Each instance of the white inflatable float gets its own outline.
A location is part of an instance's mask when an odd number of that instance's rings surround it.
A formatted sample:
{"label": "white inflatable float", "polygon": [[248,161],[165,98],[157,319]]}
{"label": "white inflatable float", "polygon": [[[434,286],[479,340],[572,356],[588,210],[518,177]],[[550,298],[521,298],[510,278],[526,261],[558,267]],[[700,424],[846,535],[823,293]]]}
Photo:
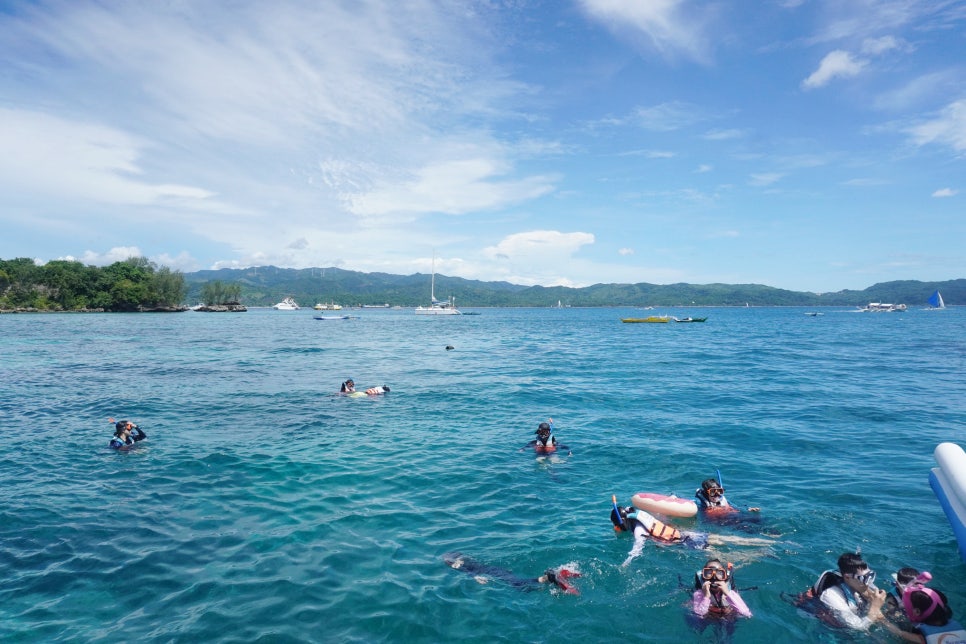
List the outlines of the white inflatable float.
{"label": "white inflatable float", "polygon": [[961,558],[966,562],[966,453],[959,445],[946,442],[938,445],[933,452],[938,467],[932,469],[929,478],[930,484],[950,523],[957,541]]}
{"label": "white inflatable float", "polygon": [[641,492],[633,495],[631,501],[635,508],[651,513],[658,513],[666,516],[681,517],[694,517],[697,513],[697,504],[692,500],[652,493]]}

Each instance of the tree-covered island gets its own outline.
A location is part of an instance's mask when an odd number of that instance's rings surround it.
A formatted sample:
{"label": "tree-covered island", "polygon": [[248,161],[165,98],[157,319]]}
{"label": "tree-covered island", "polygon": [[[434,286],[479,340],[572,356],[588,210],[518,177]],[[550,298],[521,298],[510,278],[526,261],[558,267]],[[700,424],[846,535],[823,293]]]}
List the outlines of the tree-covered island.
{"label": "tree-covered island", "polygon": [[144,257],[134,257],[103,267],[85,265],[78,261],[54,260],[40,266],[28,257],[0,261],[0,311],[94,311],[117,312],[165,312],[187,310],[183,303],[187,290],[183,274],[163,266],[159,267]]}

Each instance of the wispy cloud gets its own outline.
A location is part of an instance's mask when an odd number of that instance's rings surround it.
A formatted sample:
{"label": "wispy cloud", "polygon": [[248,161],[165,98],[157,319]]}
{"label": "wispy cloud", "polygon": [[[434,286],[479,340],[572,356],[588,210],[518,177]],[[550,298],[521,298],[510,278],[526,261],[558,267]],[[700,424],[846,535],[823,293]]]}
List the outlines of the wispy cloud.
{"label": "wispy cloud", "polygon": [[712,40],[707,33],[709,25],[715,20],[717,8],[714,4],[691,2],[684,0],[650,0],[643,2],[636,0],[580,0],[581,5],[588,15],[604,24],[618,35],[627,39],[644,49],[656,51],[666,58],[685,57],[701,63],[709,63],[710,55],[709,46]]}
{"label": "wispy cloud", "polygon": [[938,198],[943,198],[952,197],[958,194],[958,190],[956,190],[949,188],[942,188],[944,189],[939,189],[932,193],[932,196]]}
{"label": "wispy cloud", "polygon": [[966,99],[960,99],[946,106],[933,118],[907,129],[916,145],[934,144],[948,146],[960,153],[966,152]]}
{"label": "wispy cloud", "polygon": [[762,187],[771,185],[782,179],[785,175],[781,173],[756,173],[750,175],[750,178],[749,182],[751,186]]}
{"label": "wispy cloud", "polygon": [[735,128],[729,129],[719,129],[711,130],[705,133],[704,138],[707,140],[711,140],[716,141],[737,139],[742,137],[746,134],[742,130]]}
{"label": "wispy cloud", "polygon": [[647,107],[641,107],[635,110],[629,121],[645,129],[649,130],[665,132],[677,130],[699,121],[703,118],[696,107],[688,103],[673,101]]}
{"label": "wispy cloud", "polygon": [[846,78],[858,75],[869,61],[854,58],[848,51],[836,50],[826,55],[820,63],[818,68],[802,82],[802,88],[808,90],[818,88],[827,84],[835,78]]}

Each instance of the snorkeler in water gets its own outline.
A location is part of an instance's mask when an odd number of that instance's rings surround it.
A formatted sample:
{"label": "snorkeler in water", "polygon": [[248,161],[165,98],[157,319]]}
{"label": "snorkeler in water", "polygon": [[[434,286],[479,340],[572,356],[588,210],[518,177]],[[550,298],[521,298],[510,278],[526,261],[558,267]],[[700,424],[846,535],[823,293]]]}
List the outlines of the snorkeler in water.
{"label": "snorkeler in water", "polygon": [[480,583],[487,583],[491,579],[497,579],[514,587],[527,592],[535,590],[547,584],[557,588],[568,594],[580,594],[570,580],[581,576],[579,572],[565,566],[555,569],[549,569],[541,576],[534,578],[523,578],[510,571],[494,566],[484,564],[460,553],[446,553],[443,558],[445,563],[452,568],[472,575]]}

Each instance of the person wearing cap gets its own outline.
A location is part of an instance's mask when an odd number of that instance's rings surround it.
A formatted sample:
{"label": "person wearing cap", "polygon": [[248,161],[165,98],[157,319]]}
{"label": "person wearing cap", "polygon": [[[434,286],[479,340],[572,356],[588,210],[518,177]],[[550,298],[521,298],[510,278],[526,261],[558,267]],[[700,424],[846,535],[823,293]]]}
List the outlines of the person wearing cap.
{"label": "person wearing cap", "polygon": [[354,381],[352,378],[348,378],[342,383],[340,391],[342,393],[355,393],[355,388]]}
{"label": "person wearing cap", "polygon": [[820,603],[830,611],[837,622],[843,626],[859,630],[866,630],[874,623],[883,619],[882,607],[886,597],[886,592],[874,587],[875,573],[862,558],[861,553],[849,552],[841,555],[838,560],[838,578],[819,594]]}
{"label": "person wearing cap", "polygon": [[520,450],[522,451],[528,447],[532,447],[539,452],[552,452],[559,448],[562,449],[569,449],[567,445],[559,444],[553,433],[553,420],[549,418],[549,422],[541,422],[538,427],[535,433],[536,439],[530,441]]}
{"label": "person wearing cap", "polygon": [[949,608],[947,598],[943,592],[929,588],[925,585],[933,578],[928,571],[918,574],[904,589],[902,595],[902,604],[907,617],[912,622],[913,632],[904,631],[887,621],[886,628],[891,632],[904,640],[921,644],[961,644],[966,642],[966,629],[956,621],[952,619],[953,611]]}
{"label": "person wearing cap", "polygon": [[[135,424],[126,420],[116,422],[114,435],[109,444],[112,449],[128,449],[136,443],[146,438],[146,434]],[[136,433],[132,436],[132,431]]]}

